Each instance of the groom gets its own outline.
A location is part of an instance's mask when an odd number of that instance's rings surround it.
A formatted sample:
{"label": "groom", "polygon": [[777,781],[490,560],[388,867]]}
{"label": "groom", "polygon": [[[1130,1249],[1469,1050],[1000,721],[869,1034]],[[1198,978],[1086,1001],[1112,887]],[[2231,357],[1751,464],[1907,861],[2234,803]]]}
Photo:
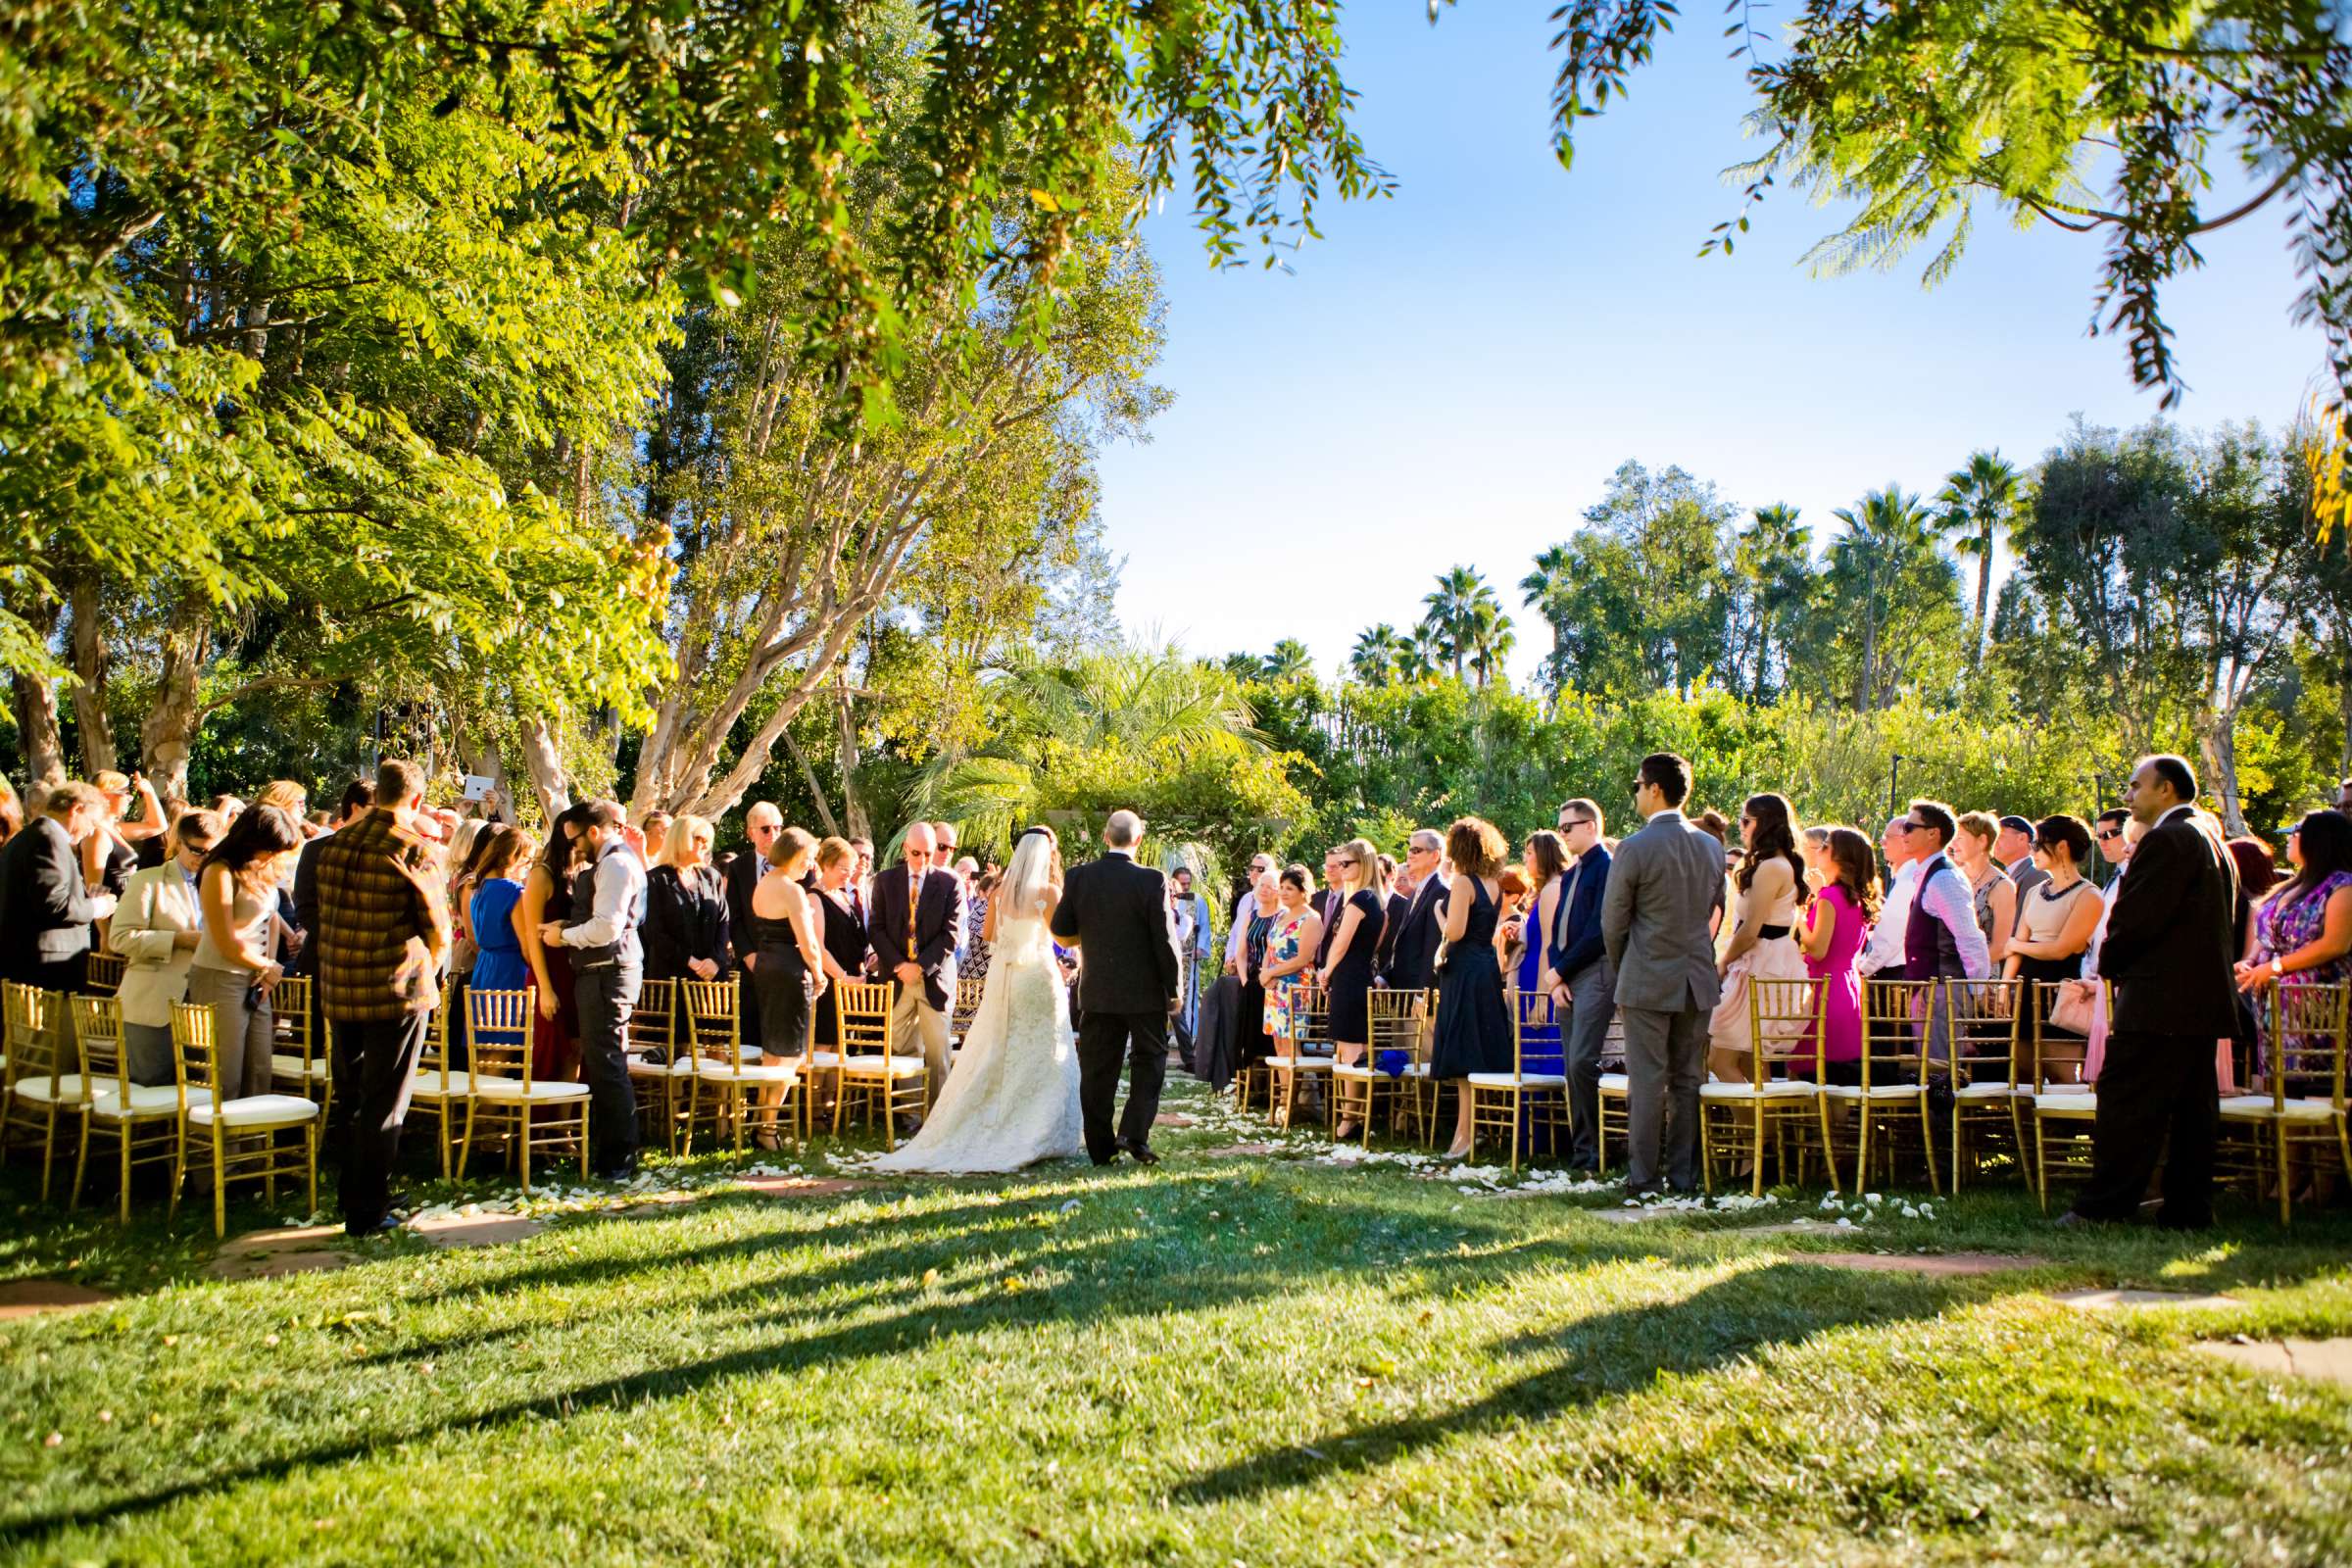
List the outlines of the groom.
{"label": "groom", "polygon": [[[1109,1165],[1122,1148],[1140,1164],[1157,1163],[1148,1145],[1165,1076],[1168,1019],[1178,998],[1179,956],[1174,921],[1162,874],[1134,863],[1145,824],[1134,812],[1122,809],[1110,815],[1102,837],[1108,853],[1102,860],[1071,867],[1052,922],[1053,935],[1082,951],[1079,997],[1083,1019],[1078,1039],[1081,1104],[1087,1150],[1096,1165]],[[1115,1140],[1112,1115],[1122,1055],[1128,1056],[1133,1081]]]}

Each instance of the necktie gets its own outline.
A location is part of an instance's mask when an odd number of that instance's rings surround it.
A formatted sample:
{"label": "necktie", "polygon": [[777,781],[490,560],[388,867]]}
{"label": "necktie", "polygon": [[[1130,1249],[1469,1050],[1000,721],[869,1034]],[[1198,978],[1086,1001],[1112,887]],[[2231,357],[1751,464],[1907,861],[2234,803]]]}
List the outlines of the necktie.
{"label": "necktie", "polygon": [[920,884],[919,874],[910,869],[909,876],[908,904],[906,951],[910,962],[914,957],[917,950],[916,931],[916,922]]}
{"label": "necktie", "polygon": [[1555,909],[1551,944],[1554,950],[1564,950],[1563,929],[1567,922],[1578,880],[1581,876],[1582,862],[1581,858],[1572,870],[1569,878],[1564,886]]}

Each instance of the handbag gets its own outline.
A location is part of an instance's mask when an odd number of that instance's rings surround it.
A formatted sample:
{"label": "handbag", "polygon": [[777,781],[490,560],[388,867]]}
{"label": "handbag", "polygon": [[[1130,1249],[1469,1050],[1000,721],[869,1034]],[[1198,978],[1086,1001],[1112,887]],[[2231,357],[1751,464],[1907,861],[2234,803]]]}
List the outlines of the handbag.
{"label": "handbag", "polygon": [[2052,1027],[2087,1037],[2096,1025],[2099,982],[2077,979],[2063,982],[2051,1008],[2049,1020]]}

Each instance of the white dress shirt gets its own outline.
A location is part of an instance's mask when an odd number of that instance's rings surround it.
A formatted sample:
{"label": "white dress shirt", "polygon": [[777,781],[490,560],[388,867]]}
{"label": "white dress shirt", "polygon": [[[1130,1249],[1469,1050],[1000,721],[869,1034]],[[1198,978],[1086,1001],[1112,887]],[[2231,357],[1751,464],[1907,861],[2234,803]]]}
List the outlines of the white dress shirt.
{"label": "white dress shirt", "polygon": [[1857,963],[1857,971],[1865,980],[1887,967],[1905,962],[1908,918],[1915,892],[1920,861],[1914,858],[1897,869],[1882,903],[1880,917]]}
{"label": "white dress shirt", "polygon": [[599,948],[618,941],[625,912],[642,895],[648,878],[636,854],[624,851],[604,855],[597,862],[593,879],[593,905],[590,919],[564,928],[562,934],[564,945],[575,948]]}

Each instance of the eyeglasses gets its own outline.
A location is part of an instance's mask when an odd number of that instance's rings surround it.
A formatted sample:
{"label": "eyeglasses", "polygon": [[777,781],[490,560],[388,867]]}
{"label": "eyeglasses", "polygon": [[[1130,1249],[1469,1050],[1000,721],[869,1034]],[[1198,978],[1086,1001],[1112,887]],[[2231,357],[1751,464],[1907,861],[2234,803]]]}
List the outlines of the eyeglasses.
{"label": "eyeglasses", "polygon": [[1341,867],[1355,867],[1359,862],[1353,858],[1343,858],[1334,862]]}

